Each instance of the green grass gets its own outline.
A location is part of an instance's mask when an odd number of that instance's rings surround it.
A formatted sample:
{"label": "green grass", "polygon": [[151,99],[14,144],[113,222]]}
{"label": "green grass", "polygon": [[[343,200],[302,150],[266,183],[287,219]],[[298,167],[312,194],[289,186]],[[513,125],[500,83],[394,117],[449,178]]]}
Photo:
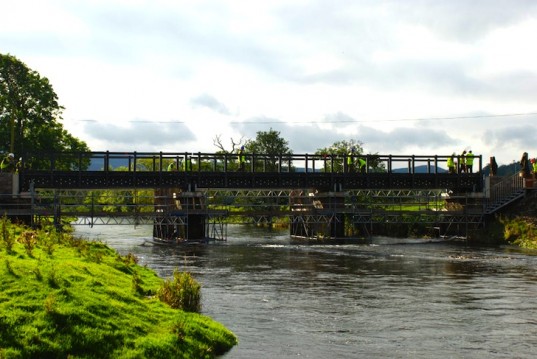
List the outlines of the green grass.
{"label": "green grass", "polygon": [[227,351],[237,343],[236,337],[222,325],[203,315],[172,308],[158,299],[156,295],[165,282],[149,269],[138,265],[134,255],[122,256],[102,243],[78,240],[69,235],[43,231],[33,232],[11,225],[4,220],[0,232],[0,358],[211,358]]}

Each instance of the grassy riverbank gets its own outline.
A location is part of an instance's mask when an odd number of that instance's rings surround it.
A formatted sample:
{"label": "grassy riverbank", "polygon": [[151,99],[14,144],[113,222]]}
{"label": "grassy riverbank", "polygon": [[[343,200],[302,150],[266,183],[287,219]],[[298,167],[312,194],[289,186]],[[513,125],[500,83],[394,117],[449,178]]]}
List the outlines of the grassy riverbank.
{"label": "grassy riverbank", "polygon": [[488,220],[487,227],[483,230],[476,231],[472,235],[473,240],[497,244],[510,244],[529,249],[537,249],[537,191],[531,191],[527,193],[526,197],[508,206],[495,215],[493,219]]}
{"label": "grassy riverbank", "polygon": [[203,315],[172,308],[158,299],[158,294],[172,281],[164,281],[149,269],[138,265],[133,255],[122,256],[102,243],[79,240],[68,234],[42,231],[37,232],[11,225],[4,219],[0,231],[0,358],[37,358],[42,357],[102,358],[210,358],[227,351],[237,343],[236,337],[222,325]]}
{"label": "grassy riverbank", "polygon": [[532,191],[527,193],[526,197],[514,204],[498,216],[497,220],[502,229],[504,240],[514,244],[523,248],[533,249],[537,249],[537,191]]}

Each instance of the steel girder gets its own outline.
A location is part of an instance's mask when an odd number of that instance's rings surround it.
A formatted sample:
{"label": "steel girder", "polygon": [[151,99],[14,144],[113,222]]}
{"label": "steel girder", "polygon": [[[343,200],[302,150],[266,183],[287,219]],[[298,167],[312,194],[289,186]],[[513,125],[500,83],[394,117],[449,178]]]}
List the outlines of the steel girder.
{"label": "steel girder", "polygon": [[82,189],[141,188],[196,188],[287,189],[314,188],[325,191],[336,190],[367,189],[375,188],[382,189],[407,188],[426,189],[447,188],[457,192],[470,191],[480,191],[483,187],[481,174],[462,174],[458,175],[441,173],[371,173],[364,174],[350,173],[314,172],[213,172],[209,171],[185,172],[178,172],[110,171],[38,171],[26,170],[20,173],[21,190],[26,191],[32,188]]}

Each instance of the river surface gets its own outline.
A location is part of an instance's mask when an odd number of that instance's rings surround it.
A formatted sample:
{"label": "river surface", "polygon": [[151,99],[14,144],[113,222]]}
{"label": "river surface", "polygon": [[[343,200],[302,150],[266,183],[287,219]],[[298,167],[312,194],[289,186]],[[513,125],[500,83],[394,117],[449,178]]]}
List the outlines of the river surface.
{"label": "river surface", "polygon": [[459,244],[425,243],[415,240],[398,240],[387,238],[373,238],[372,244],[308,245],[291,241],[287,231],[277,231],[244,226],[228,226],[228,241],[186,248],[167,248],[143,244],[151,235],[151,226],[132,227],[118,226],[76,227],[76,233],[85,238],[102,240],[122,254],[134,253],[140,260],[140,264],[153,268],[161,277],[170,277],[175,269],[189,271],[202,286],[202,312],[222,323],[238,336],[239,342],[224,358],[496,358],[535,358],[537,354],[537,253],[508,248],[473,248]]}

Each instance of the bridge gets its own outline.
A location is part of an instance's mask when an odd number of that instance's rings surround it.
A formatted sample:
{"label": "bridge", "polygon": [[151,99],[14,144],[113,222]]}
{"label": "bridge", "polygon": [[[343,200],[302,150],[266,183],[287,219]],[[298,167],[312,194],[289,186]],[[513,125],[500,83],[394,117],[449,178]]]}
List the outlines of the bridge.
{"label": "bridge", "polygon": [[[443,169],[449,155],[363,155],[366,164],[362,171],[347,166],[348,160],[346,155],[285,154],[281,155],[247,154],[244,169],[240,170],[236,154],[177,152],[105,152],[33,154],[26,155],[21,171],[15,177],[17,196],[29,198],[28,210],[19,210],[30,215],[33,220],[39,217],[54,217],[56,221],[63,217],[76,217],[79,224],[96,224],[153,223],[156,234],[166,235],[180,228],[186,237],[205,236],[211,231],[220,233],[219,238],[225,238],[222,223],[271,223],[276,217],[286,217],[293,236],[311,238],[332,238],[359,235],[368,236],[379,232],[379,228],[391,225],[411,226],[417,223],[433,228],[439,234],[467,234],[469,227],[480,227],[486,214],[483,199],[485,192],[481,156],[475,156],[473,171],[450,173]],[[118,195],[129,198],[121,207],[114,204],[114,198]],[[114,192],[108,199],[94,193],[103,190]]]}
{"label": "bridge", "polygon": [[[246,165],[244,171],[238,171],[237,155],[213,153],[148,153],[93,152],[79,153],[29,154],[22,166],[26,169],[20,172],[20,184],[22,189],[29,189],[31,182],[34,188],[61,189],[159,188],[252,189],[295,189],[314,188],[320,191],[337,191],[355,189],[447,189],[458,192],[473,192],[482,190],[482,156],[476,156],[473,174],[459,171],[455,175],[442,169],[449,156],[437,156],[365,155],[361,157],[367,161],[363,172],[353,171],[347,167],[347,156],[302,154],[280,155],[246,154]],[[32,170],[32,163],[39,163],[39,170]]]}

